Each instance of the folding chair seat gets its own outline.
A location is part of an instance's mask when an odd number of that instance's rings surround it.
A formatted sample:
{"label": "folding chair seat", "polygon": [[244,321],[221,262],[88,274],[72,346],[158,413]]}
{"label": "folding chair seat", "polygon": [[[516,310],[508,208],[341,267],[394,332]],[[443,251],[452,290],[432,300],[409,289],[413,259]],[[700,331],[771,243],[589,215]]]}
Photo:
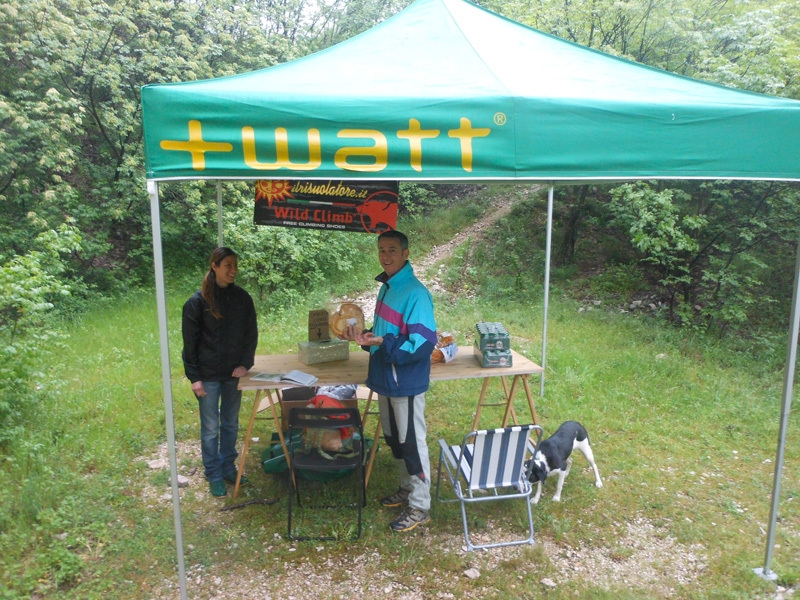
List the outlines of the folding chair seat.
{"label": "folding chair seat", "polygon": [[[473,431],[465,435],[460,445],[448,445],[445,440],[439,440],[440,452],[436,489],[436,499],[443,502],[460,502],[465,540],[468,550],[523,544],[533,544],[533,523],[529,499],[532,491],[532,486],[529,480],[531,466],[530,441],[531,432],[535,431],[537,435],[536,446],[541,440],[542,428],[536,425],[521,425],[501,429]],[[521,499],[526,506],[528,521],[528,537],[519,540],[475,545],[470,540],[466,510],[467,504],[488,502]],[[440,485],[444,472],[456,497],[444,500],[440,495]]]}
{"label": "folding chair seat", "polygon": [[[304,441],[290,445],[290,490],[288,508],[288,538],[295,540],[333,540],[342,539],[337,535],[323,535],[317,536],[295,535],[293,523],[293,501],[297,500],[297,506],[305,510],[353,508],[357,509],[357,530],[352,539],[360,537],[362,529],[362,509],[365,504],[365,448],[361,418],[357,408],[291,408],[289,415],[289,440],[297,437]],[[352,487],[351,495],[356,500],[346,503],[319,504],[320,498],[334,494],[317,493],[311,500],[306,493],[306,503],[301,498],[300,481],[305,481],[304,489],[322,485],[339,488],[331,491],[340,493]],[[323,440],[332,438],[342,440],[341,431],[353,432],[341,448],[333,451]],[[326,523],[333,524],[333,519],[325,519]]]}

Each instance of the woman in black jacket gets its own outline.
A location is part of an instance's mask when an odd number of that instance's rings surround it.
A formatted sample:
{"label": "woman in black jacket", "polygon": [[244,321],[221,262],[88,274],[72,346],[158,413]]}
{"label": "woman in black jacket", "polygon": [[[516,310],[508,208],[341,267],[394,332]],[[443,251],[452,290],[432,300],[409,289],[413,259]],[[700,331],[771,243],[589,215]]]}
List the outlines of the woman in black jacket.
{"label": "woman in black jacket", "polygon": [[238,257],[231,248],[219,247],[211,254],[209,271],[205,274],[201,289],[189,298],[183,307],[182,330],[184,346],[182,356],[186,375],[198,400],[201,425],[201,444],[203,464],[212,495],[219,497],[226,495],[225,481],[235,483],[237,475],[235,461],[238,455],[236,448],[241,400],[238,381],[253,366],[258,337],[256,315],[252,299],[246,291],[234,284],[238,269]]}

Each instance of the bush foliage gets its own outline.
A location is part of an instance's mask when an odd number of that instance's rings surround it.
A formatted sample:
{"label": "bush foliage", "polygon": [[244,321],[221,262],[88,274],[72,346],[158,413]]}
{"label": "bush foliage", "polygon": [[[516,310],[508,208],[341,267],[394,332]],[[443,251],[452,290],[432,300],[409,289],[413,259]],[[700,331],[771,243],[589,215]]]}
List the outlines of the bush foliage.
{"label": "bush foliage", "polygon": [[50,353],[58,346],[63,334],[48,324],[47,317],[57,301],[70,293],[70,287],[62,277],[65,270],[63,256],[80,249],[81,238],[76,229],[68,224],[62,224],[58,229],[43,231],[36,237],[30,251],[25,254],[12,254],[7,257],[0,255],[0,445],[13,440],[24,423],[27,404],[35,398],[31,385]]}

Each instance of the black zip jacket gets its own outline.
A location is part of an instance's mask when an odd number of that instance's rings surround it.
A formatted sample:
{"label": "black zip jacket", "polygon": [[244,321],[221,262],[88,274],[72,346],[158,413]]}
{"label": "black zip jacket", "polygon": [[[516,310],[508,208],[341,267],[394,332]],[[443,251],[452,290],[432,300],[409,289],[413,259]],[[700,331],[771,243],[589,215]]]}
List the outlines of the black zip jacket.
{"label": "black zip jacket", "polygon": [[218,319],[211,315],[209,306],[198,291],[188,299],[183,308],[182,329],[184,347],[182,357],[186,376],[193,383],[197,381],[224,381],[230,379],[235,368],[241,366],[249,369],[253,366],[258,337],[256,315],[252,299],[246,291],[232,283],[224,288],[216,287],[217,306],[222,318]]}

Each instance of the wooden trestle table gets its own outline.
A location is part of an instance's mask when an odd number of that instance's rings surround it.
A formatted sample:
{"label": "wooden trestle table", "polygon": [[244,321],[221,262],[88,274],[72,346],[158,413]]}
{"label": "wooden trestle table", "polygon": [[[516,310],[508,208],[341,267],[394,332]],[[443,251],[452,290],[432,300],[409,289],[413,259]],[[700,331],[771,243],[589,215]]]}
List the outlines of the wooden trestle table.
{"label": "wooden trestle table", "polygon": [[[374,440],[367,463],[365,486],[368,482],[381,432],[381,424],[377,408],[377,397],[373,397],[373,392],[363,386],[367,376],[369,352],[360,350],[350,352],[349,359],[331,362],[308,365],[301,363],[296,354],[270,355],[256,356],[255,365],[239,382],[239,390],[256,392],[244,442],[237,479],[234,490],[234,498],[238,492],[254,424],[259,412],[270,409],[281,445],[288,463],[290,459],[278,409],[281,404],[281,389],[292,387],[283,382],[269,382],[253,380],[253,376],[261,372],[274,373],[285,373],[296,369],[318,377],[313,386],[325,386],[359,384],[357,397],[366,402],[362,415],[362,421],[365,431],[368,415],[375,414],[377,423]],[[529,382],[529,375],[543,373],[543,368],[512,349],[512,367],[482,368],[474,356],[472,346],[459,347],[453,360],[448,363],[434,363],[431,367],[431,382],[474,378],[483,380],[472,428],[477,430],[482,408],[488,406],[506,406],[501,427],[506,427],[511,419],[514,424],[519,424],[513,404],[518,387],[522,384],[534,424],[539,424]],[[504,401],[487,403],[486,394],[491,379],[499,379],[502,385]]]}

